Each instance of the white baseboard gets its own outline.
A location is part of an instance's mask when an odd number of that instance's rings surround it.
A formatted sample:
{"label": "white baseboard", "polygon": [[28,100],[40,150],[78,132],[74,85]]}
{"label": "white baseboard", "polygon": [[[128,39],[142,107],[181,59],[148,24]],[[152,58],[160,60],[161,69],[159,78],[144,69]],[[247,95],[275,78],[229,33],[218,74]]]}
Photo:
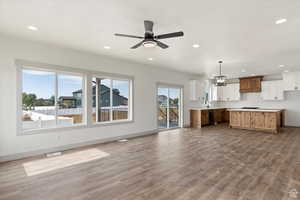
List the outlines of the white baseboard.
{"label": "white baseboard", "polygon": [[155,134],[159,133],[157,129],[153,129],[155,130],[143,131],[145,132],[136,133],[125,135],[109,138],[102,139],[79,143],[67,145],[46,149],[21,153],[13,154],[12,155],[0,156],[0,163],[3,162],[11,161],[29,157],[40,155],[53,152],[62,151],[68,150],[76,148],[81,147],[98,144],[116,141],[121,139],[138,137],[143,136]]}

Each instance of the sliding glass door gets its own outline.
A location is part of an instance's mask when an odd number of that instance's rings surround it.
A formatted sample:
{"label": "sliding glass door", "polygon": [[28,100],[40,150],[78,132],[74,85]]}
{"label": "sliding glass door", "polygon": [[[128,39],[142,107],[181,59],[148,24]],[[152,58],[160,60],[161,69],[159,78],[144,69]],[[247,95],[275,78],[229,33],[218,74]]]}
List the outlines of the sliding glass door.
{"label": "sliding glass door", "polygon": [[172,128],[181,127],[182,117],[181,105],[182,95],[182,90],[181,88],[169,87],[159,86],[157,90],[157,98],[158,110],[157,114],[158,126],[159,129],[165,129]]}

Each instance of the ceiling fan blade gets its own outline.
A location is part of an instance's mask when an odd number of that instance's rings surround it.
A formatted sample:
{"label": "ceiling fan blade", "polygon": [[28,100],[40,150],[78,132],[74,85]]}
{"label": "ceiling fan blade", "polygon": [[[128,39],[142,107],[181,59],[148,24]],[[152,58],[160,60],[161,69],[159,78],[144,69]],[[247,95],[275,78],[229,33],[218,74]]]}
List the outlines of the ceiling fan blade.
{"label": "ceiling fan blade", "polygon": [[153,33],[153,22],[148,20],[145,20],[144,23],[146,33]]}
{"label": "ceiling fan blade", "polygon": [[131,35],[124,34],[120,34],[116,33],[115,36],[127,37],[132,38],[144,39],[144,37]]}
{"label": "ceiling fan blade", "polygon": [[161,42],[156,40],[155,42],[156,42],[158,46],[164,49],[168,48],[169,46]]}
{"label": "ceiling fan blade", "polygon": [[175,32],[166,34],[158,35],[153,38],[157,39],[164,39],[168,38],[179,37],[184,36],[184,34],[181,30],[180,32]]}
{"label": "ceiling fan blade", "polygon": [[135,49],[139,47],[143,44],[144,40],[139,43],[131,47],[131,49]]}

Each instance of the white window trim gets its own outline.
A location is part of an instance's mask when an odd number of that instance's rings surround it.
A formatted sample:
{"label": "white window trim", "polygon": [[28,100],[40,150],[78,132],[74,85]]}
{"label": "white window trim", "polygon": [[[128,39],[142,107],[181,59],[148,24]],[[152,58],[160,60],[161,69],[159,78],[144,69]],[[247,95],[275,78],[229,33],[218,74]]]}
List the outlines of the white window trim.
{"label": "white window trim", "polygon": [[[134,122],[134,97],[133,93],[134,89],[134,76],[120,74],[97,71],[85,70],[77,68],[69,67],[62,66],[29,61],[20,59],[16,59],[15,61],[17,78],[16,76],[17,88],[16,87],[17,107],[16,112],[17,118],[16,122],[17,132],[17,136],[36,134],[70,130],[84,128],[90,128],[104,126],[116,125]],[[77,75],[82,74],[84,83],[83,86],[84,95],[82,104],[84,109],[83,118],[85,123],[66,127],[42,128],[41,129],[29,130],[24,131],[22,128],[22,70],[23,68],[36,70],[40,69],[41,70],[56,71],[60,73]],[[92,77],[106,77],[111,78],[115,80],[129,80],[130,84],[129,93],[128,113],[129,118],[125,120],[117,120],[106,122],[93,123],[92,118]]]}
{"label": "white window trim", "polygon": [[[82,126],[86,126],[86,98],[85,94],[82,98],[82,111],[83,109],[82,116],[83,122],[79,124],[76,124],[68,126],[58,126],[58,116],[57,112],[59,109],[57,104],[58,100],[58,76],[61,75],[70,75],[77,76],[82,78],[82,90],[84,95],[86,92],[86,85],[85,78],[86,80],[86,75],[81,73],[75,73],[67,71],[61,71],[51,69],[47,69],[43,68],[43,69],[30,66],[21,66],[20,69],[20,74],[19,78],[21,86],[20,85],[21,92],[22,93],[18,95],[22,95],[23,90],[22,86],[23,86],[22,82],[23,82],[22,78],[22,74],[23,70],[30,70],[48,72],[53,73],[55,77],[54,85],[54,89],[55,103],[54,101],[55,113],[56,127],[47,128],[40,128],[27,130],[23,130],[22,127],[22,121],[21,123],[21,127],[22,131],[24,134],[34,132],[46,130],[51,130],[65,128],[78,127]],[[20,109],[22,110],[22,101],[21,103],[21,107]],[[20,113],[21,117],[22,115],[22,111]]]}
{"label": "white window trim", "polygon": [[[110,81],[110,104],[109,108],[110,112],[110,121],[97,122],[97,121],[92,124],[94,125],[105,125],[122,123],[131,122],[133,121],[133,79],[131,78],[127,78],[115,76],[108,76],[94,75],[93,78],[105,79],[109,79]],[[113,120],[113,109],[115,108],[113,105],[113,82],[114,80],[119,81],[128,81],[129,83],[129,89],[128,108],[128,119],[117,120]],[[96,115],[98,115],[97,109],[98,110],[99,109],[97,103],[96,106]],[[98,95],[96,95],[96,102],[98,102]]]}

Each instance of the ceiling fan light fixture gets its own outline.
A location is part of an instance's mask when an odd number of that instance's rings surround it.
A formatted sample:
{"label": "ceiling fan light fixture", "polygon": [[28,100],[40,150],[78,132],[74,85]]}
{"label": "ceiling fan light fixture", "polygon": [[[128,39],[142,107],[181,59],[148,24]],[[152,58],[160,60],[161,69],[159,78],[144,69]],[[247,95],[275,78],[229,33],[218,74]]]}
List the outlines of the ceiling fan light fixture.
{"label": "ceiling fan light fixture", "polygon": [[226,76],[222,75],[221,70],[221,64],[224,62],[220,61],[219,62],[219,75],[214,77],[214,84],[217,86],[226,86],[227,82],[226,84]]}
{"label": "ceiling fan light fixture", "polygon": [[146,48],[152,48],[156,46],[158,44],[154,41],[145,41],[144,43],[143,41],[143,46]]}

